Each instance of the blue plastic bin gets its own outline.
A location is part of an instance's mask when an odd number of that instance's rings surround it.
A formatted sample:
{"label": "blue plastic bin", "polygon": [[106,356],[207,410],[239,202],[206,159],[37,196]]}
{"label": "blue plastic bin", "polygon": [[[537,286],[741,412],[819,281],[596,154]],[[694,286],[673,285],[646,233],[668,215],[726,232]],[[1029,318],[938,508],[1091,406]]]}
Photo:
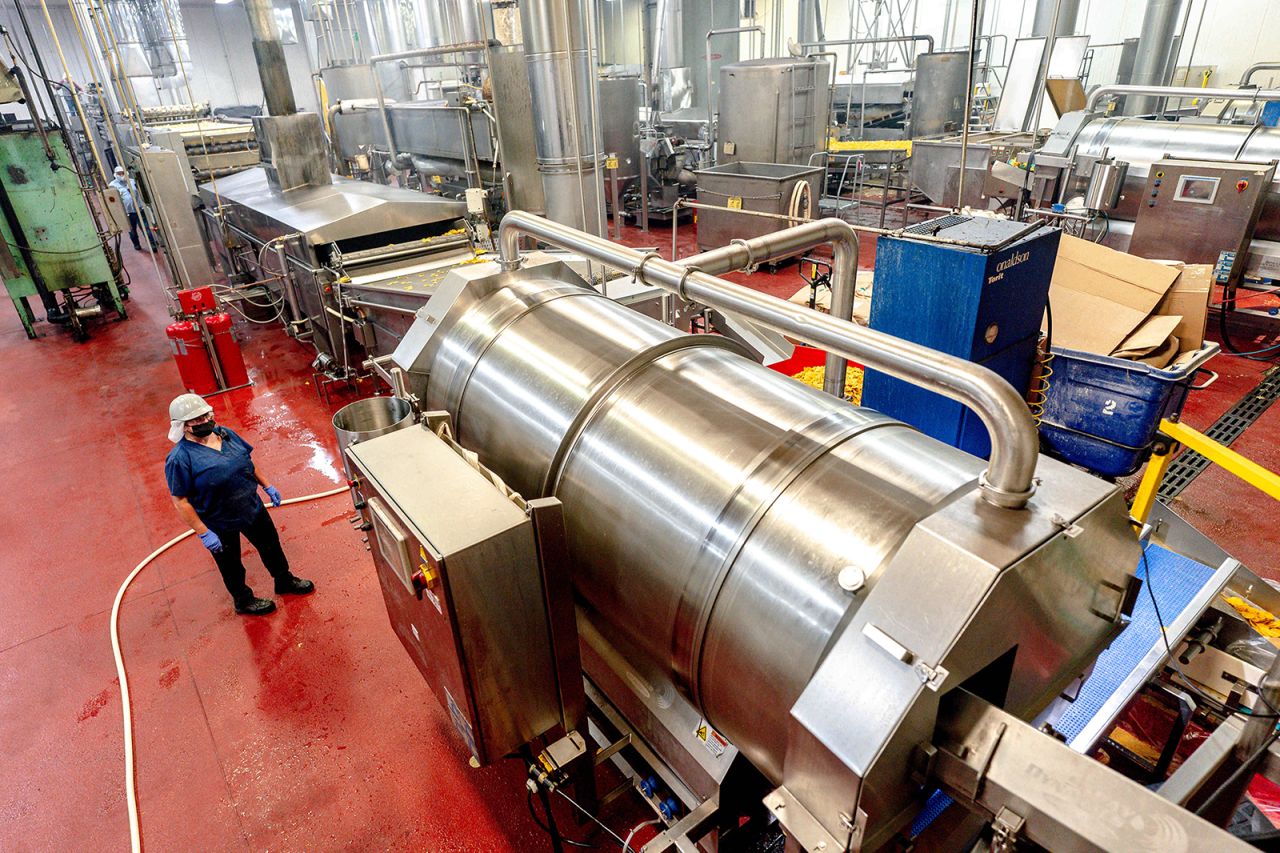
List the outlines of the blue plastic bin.
{"label": "blue plastic bin", "polygon": [[[1146,462],[1161,419],[1179,416],[1197,374],[1220,347],[1215,343],[1207,343],[1187,363],[1175,369],[1158,369],[1135,361],[1054,347],[1048,390],[1040,427],[1043,445],[1049,453],[1099,475],[1112,478],[1130,475]],[[1210,379],[1199,387],[1206,387],[1217,377],[1209,371]]]}

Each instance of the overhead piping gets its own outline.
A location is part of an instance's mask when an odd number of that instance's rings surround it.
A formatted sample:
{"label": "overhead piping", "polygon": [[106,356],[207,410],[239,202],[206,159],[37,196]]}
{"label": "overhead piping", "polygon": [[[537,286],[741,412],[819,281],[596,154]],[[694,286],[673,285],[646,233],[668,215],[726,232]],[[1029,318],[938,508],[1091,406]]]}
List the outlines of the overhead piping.
{"label": "overhead piping", "polygon": [[1123,85],[1121,84],[1099,86],[1087,98],[1085,110],[1094,111],[1100,102],[1109,97],[1137,94],[1176,98],[1182,97],[1189,98],[1255,101],[1266,101],[1280,99],[1280,89],[1267,89],[1205,88],[1190,86]]}
{"label": "overhead piping", "polygon": [[502,266],[508,271],[520,268],[519,239],[523,234],[579,254],[613,269],[632,273],[638,281],[670,291],[685,299],[746,319],[933,391],[965,405],[979,415],[991,438],[992,450],[988,467],[980,479],[981,496],[992,505],[1012,509],[1023,508],[1033,493],[1039,442],[1037,429],[1025,401],[1009,383],[986,367],[773,297],[662,258],[655,253],[630,248],[522,211],[508,212],[499,229],[499,249]]}

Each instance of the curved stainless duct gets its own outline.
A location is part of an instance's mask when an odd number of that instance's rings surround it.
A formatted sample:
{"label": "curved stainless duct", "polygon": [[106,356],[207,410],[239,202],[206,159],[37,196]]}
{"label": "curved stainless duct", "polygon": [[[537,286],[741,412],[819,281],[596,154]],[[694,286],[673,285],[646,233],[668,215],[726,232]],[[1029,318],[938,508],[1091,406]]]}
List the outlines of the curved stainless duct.
{"label": "curved stainless duct", "polygon": [[992,448],[989,466],[979,479],[984,499],[994,505],[1018,509],[1024,505],[1034,491],[1034,476],[1038,455],[1038,433],[1026,403],[1006,381],[985,367],[789,303],[638,250],[627,248],[517,210],[505,216],[499,230],[499,246],[504,269],[513,270],[519,267],[518,237],[523,234],[572,251],[616,269],[632,271],[640,281],[669,290],[689,300],[761,323],[779,332],[809,342],[843,358],[853,359],[961,402],[978,414],[991,436]]}

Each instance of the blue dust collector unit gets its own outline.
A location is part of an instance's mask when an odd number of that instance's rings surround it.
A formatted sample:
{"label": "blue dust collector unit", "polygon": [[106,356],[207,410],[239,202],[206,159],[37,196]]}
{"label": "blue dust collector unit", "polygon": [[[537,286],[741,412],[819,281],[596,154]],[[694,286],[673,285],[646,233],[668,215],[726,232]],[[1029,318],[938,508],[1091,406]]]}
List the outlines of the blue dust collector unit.
{"label": "blue dust collector unit", "polygon": [[[1013,221],[952,215],[914,225],[892,236],[878,239],[870,327],[986,366],[1005,378],[1024,396],[1029,389],[1038,340],[1060,238],[1059,229]],[[990,440],[979,418],[959,403],[873,370],[866,370],[862,404],[909,423],[936,438],[983,458],[990,454]]]}

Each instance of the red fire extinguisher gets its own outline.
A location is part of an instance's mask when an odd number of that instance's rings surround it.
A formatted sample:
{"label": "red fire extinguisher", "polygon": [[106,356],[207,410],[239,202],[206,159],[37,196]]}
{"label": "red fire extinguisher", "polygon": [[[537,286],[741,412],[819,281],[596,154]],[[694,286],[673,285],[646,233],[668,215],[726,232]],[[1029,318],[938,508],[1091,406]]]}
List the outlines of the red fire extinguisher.
{"label": "red fire extinguisher", "polygon": [[227,388],[249,384],[249,379],[243,356],[233,333],[231,317],[224,312],[208,316],[205,322],[212,338],[214,350],[220,365]]}
{"label": "red fire extinguisher", "polygon": [[213,393],[218,390],[218,384],[213,369],[209,353],[205,346],[199,326],[195,322],[179,321],[166,327],[166,334],[183,383],[189,392],[202,395]]}

